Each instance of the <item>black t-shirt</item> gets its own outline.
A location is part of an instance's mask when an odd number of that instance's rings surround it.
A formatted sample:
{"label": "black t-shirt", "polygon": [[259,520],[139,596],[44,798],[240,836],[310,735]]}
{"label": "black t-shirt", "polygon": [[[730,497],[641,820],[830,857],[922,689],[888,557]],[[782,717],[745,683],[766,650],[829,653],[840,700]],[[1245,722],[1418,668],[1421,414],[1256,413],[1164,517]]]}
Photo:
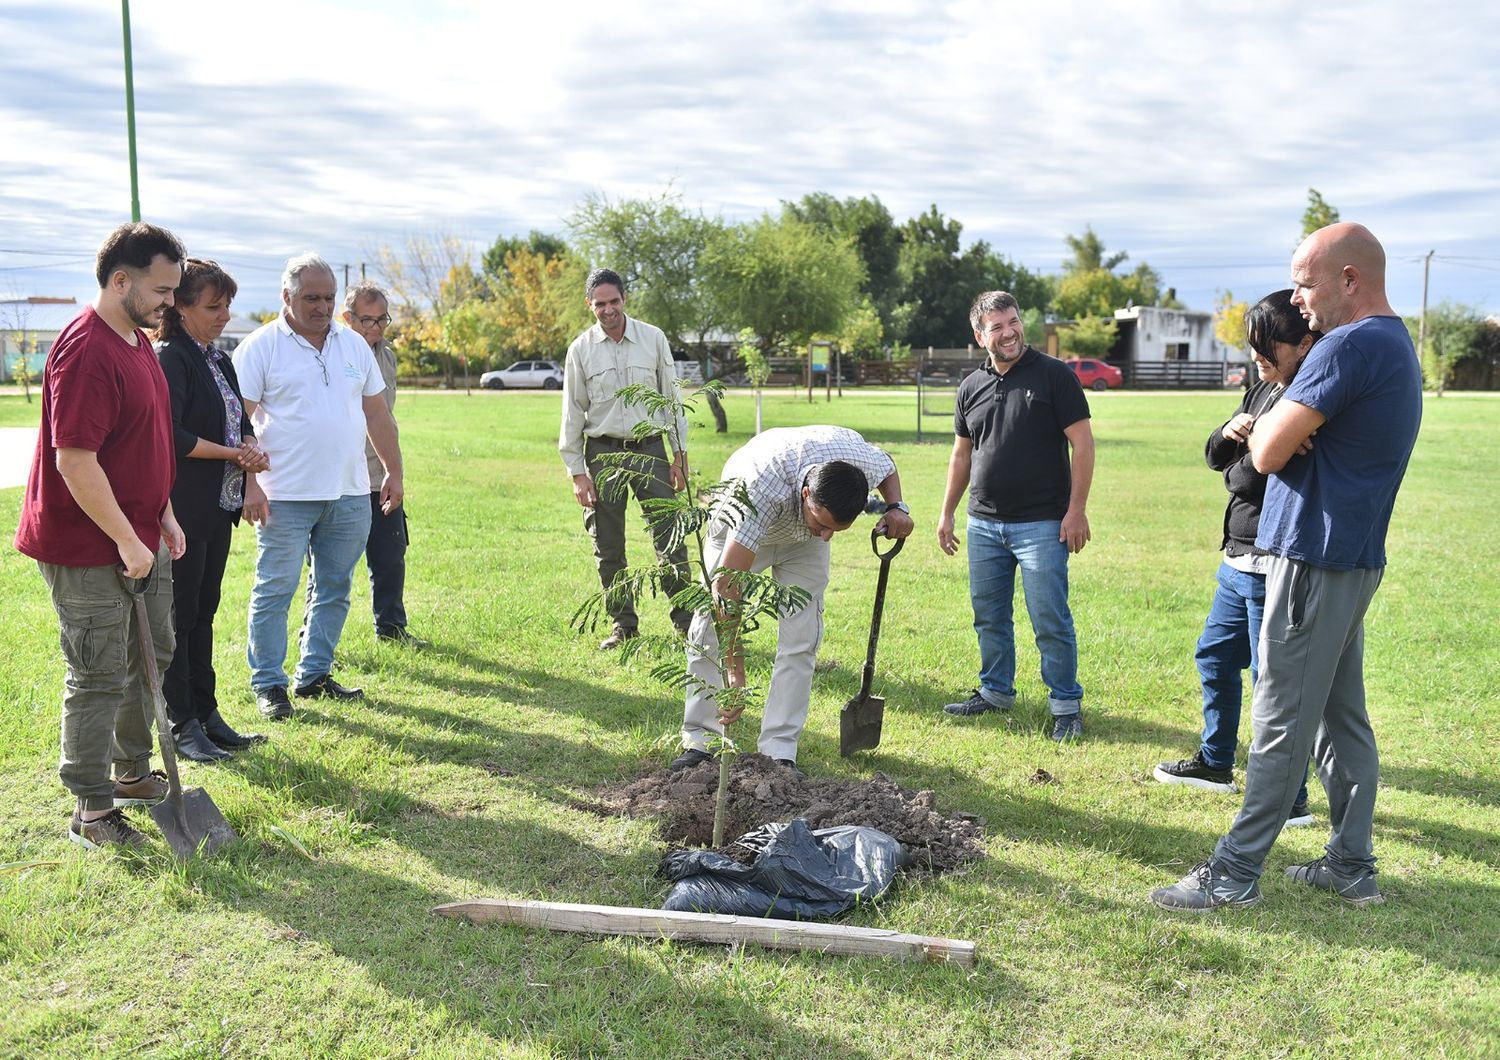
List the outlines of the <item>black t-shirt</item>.
{"label": "black t-shirt", "polygon": [[1086,397],[1074,373],[1065,364],[1028,346],[1019,360],[1003,376],[996,373],[989,361],[965,378],[957,390],[954,433],[973,442],[968,513],[984,518],[1018,522],[1062,519],[1067,510],[1071,487],[1069,449],[1064,429],[1090,416]]}

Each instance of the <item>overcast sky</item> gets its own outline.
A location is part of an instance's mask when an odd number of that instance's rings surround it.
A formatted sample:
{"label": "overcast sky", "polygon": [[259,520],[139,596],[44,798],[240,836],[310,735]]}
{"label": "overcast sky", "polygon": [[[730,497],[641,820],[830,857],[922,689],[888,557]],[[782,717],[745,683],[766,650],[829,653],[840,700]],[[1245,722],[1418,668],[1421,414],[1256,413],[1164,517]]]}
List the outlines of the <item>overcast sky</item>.
{"label": "overcast sky", "polygon": [[[809,192],[879,196],[899,222],[935,204],[975,239],[1039,272],[1059,269],[1065,237],[1091,224],[1108,246],[1154,266],[1191,307],[1208,309],[1222,288],[1250,301],[1283,285],[1310,185],[1386,244],[1393,304],[1414,313],[1422,300],[1422,256],[1434,249],[1430,297],[1500,309],[1500,5],[1365,0],[1301,6],[1279,2],[986,3],[704,2],[511,3],[504,0],[256,0],[244,3],[137,0],[131,5],[142,216],[175,229],[193,254],[220,259],[242,285],[237,310],[276,305],[280,262],[305,248],[357,267],[376,245],[416,233],[456,233],[481,250],[500,234],[557,231],[585,193],[641,197],[675,186],[687,205],[740,221]],[[93,295],[92,256],[103,234],[130,214],[119,8],[114,0],[0,1],[0,295]]]}

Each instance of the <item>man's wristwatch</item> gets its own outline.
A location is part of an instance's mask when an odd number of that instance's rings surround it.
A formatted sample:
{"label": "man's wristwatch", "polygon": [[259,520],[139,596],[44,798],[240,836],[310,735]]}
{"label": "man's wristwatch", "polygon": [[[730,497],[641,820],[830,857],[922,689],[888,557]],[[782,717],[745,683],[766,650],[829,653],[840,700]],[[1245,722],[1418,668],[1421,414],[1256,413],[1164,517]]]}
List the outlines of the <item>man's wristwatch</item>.
{"label": "man's wristwatch", "polygon": [[910,509],[903,501],[897,501],[886,504],[884,510],[887,513],[894,510],[898,510],[905,514],[910,515]]}

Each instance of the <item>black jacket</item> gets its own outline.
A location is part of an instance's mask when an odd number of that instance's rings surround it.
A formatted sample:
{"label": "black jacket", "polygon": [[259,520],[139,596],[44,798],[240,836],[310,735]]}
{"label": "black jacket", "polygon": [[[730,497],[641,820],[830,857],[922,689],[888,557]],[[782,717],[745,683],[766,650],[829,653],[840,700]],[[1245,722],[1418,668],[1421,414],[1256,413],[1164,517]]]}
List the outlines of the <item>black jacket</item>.
{"label": "black jacket", "polygon": [[[168,384],[174,428],[174,445],[177,458],[177,476],[170,496],[174,512],[187,537],[207,537],[226,520],[238,523],[240,511],[226,512],[219,504],[226,461],[186,457],[202,438],[217,444],[224,444],[226,406],[203,355],[192,340],[181,334],[156,344],[155,349]],[[234,369],[227,357],[219,365],[236,396],[241,394]],[[241,435],[253,433],[247,416],[242,416]]]}
{"label": "black jacket", "polygon": [[[1263,552],[1254,547],[1266,485],[1267,476],[1255,470],[1247,446],[1224,437],[1222,425],[1210,434],[1205,447],[1205,461],[1214,470],[1222,472],[1229,499],[1225,512],[1222,548],[1229,557]],[[1285,390],[1280,385],[1259,381],[1248,389],[1235,415],[1248,412],[1258,417],[1275,405]]]}

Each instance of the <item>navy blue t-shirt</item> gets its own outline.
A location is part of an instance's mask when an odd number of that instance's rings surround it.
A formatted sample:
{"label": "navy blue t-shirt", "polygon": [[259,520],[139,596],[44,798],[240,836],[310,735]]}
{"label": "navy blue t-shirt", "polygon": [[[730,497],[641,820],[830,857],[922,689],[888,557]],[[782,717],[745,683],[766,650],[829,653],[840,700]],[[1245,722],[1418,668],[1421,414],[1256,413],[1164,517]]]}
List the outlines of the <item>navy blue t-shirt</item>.
{"label": "navy blue t-shirt", "polygon": [[1021,522],[1060,520],[1066,514],[1071,490],[1069,451],[1064,429],[1090,416],[1087,400],[1074,372],[1060,361],[1029,347],[1003,377],[994,371],[988,359],[980,370],[970,373],[959,386],[955,402],[955,434],[973,441],[968,512],[985,519]]}
{"label": "navy blue t-shirt", "polygon": [[1311,350],[1282,398],[1315,409],[1328,419],[1313,437],[1311,453],[1293,456],[1282,470],[1269,476],[1256,546],[1283,557],[1334,570],[1379,569],[1386,564],[1385,539],[1393,507],[1419,428],[1422,409],[1421,373],[1409,333],[1399,317],[1367,317],[1328,332]]}

